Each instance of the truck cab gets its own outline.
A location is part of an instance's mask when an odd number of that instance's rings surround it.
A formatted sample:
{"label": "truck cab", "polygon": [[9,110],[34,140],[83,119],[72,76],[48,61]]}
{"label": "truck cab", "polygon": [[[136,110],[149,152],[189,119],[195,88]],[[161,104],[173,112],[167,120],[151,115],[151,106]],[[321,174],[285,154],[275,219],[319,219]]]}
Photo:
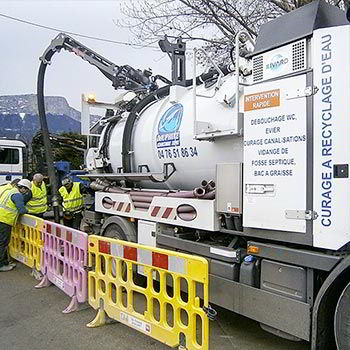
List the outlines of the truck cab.
{"label": "truck cab", "polygon": [[25,172],[24,159],[26,155],[27,145],[23,141],[17,140],[4,139],[0,139],[0,185],[12,181],[17,178],[24,178]]}

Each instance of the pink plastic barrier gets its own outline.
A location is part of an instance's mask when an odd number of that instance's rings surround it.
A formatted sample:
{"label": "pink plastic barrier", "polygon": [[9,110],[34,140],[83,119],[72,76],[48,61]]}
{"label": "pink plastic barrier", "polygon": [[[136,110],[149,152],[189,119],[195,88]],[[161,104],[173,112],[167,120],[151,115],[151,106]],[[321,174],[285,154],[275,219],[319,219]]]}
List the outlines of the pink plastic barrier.
{"label": "pink plastic barrier", "polygon": [[88,292],[87,281],[87,272],[83,267],[87,266],[88,252],[88,236],[86,233],[55,223],[50,222],[45,220],[42,230],[44,237],[44,247],[42,250],[42,260],[41,271],[45,276],[36,288],[48,287],[52,282],[54,284],[72,298],[70,305],[62,312],[67,313],[77,310],[79,303],[83,303],[87,301]]}

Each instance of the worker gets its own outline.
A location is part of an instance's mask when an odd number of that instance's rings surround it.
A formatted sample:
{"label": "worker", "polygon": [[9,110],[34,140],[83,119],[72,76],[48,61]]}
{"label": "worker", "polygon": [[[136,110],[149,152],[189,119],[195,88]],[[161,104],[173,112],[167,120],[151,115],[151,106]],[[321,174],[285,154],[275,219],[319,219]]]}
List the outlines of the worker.
{"label": "worker", "polygon": [[30,199],[27,204],[28,213],[35,216],[42,218],[48,207],[47,204],[47,192],[46,185],[44,181],[44,175],[38,173],[33,176],[31,192],[32,194]]}
{"label": "worker", "polygon": [[11,270],[17,265],[8,262],[7,249],[11,236],[12,227],[15,226],[19,215],[22,214],[26,214],[28,211],[25,206],[24,201],[24,195],[30,191],[32,185],[30,181],[26,179],[22,179],[13,188],[8,191],[3,192],[0,197],[0,272],[6,272]]}
{"label": "worker", "polygon": [[[12,189],[15,188],[18,183],[18,182],[22,179],[19,178],[15,179],[9,183],[5,184],[0,186],[0,197],[1,197],[3,193],[7,192]],[[31,198],[31,193],[32,192],[28,191],[28,195],[27,193],[24,197],[24,203],[29,200],[29,195]],[[6,253],[8,258],[4,260],[7,261],[9,261],[8,251],[6,248]],[[13,264],[13,266],[16,266],[16,264]]]}
{"label": "worker", "polygon": [[15,179],[10,183],[8,183],[1,185],[0,186],[0,198],[2,194],[2,193],[11,189],[15,187],[20,180],[19,178]]}
{"label": "worker", "polygon": [[84,207],[83,195],[84,191],[85,193],[83,184],[79,182],[73,182],[70,177],[65,177],[62,181],[62,185],[59,189],[59,192],[62,198],[63,212],[63,221],[65,226],[68,226],[76,229],[80,229],[80,225],[82,218],[82,211]]}

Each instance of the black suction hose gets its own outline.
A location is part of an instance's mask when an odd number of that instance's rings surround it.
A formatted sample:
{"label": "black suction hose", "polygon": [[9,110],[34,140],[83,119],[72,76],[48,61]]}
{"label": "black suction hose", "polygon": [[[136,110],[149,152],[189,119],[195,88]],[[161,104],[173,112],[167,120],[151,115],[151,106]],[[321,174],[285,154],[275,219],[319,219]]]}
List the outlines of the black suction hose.
{"label": "black suction hose", "polygon": [[54,53],[53,51],[49,51],[46,55],[44,60],[41,63],[39,69],[37,83],[37,95],[38,109],[41,127],[43,140],[45,151],[46,161],[48,169],[48,173],[50,181],[52,192],[52,203],[54,215],[54,219],[56,223],[60,223],[60,218],[58,200],[57,196],[58,188],[56,180],[55,171],[53,164],[53,159],[51,143],[50,143],[48,127],[45,111],[44,94],[44,80],[47,63],[50,60]]}

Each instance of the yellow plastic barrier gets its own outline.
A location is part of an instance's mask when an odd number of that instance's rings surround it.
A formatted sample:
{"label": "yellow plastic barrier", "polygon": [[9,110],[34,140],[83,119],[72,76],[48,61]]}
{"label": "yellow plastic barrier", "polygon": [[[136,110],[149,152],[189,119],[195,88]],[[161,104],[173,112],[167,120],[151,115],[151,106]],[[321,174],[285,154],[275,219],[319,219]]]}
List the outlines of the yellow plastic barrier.
{"label": "yellow plastic barrier", "polygon": [[44,245],[43,237],[41,230],[44,224],[44,220],[30,215],[22,215],[20,219],[16,226],[13,227],[11,236],[11,240],[9,246],[9,253],[11,257],[32,268],[34,268],[38,271],[40,271],[41,253],[41,249]]}
{"label": "yellow plastic barrier", "polygon": [[[89,257],[88,294],[89,304],[98,311],[95,319],[86,326],[91,327],[97,327],[105,324],[106,316],[125,324],[172,347],[178,346],[183,349],[209,349],[209,321],[205,310],[208,310],[208,263],[206,259],[176,252],[98,236],[89,236]],[[140,276],[134,272],[138,269],[142,269],[147,279],[146,284],[140,283]]]}

